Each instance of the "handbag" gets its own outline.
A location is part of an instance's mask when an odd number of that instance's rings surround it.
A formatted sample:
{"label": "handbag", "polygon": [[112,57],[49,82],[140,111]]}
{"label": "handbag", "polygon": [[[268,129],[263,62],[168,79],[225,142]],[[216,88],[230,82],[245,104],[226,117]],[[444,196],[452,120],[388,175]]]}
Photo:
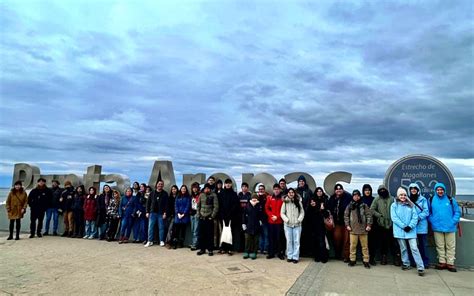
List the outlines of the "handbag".
{"label": "handbag", "polygon": [[230,221],[228,226],[226,226],[225,223],[224,223],[220,240],[220,245],[222,246],[223,243],[226,243],[232,245],[232,236],[231,227],[231,223]]}
{"label": "handbag", "polygon": [[332,214],[331,214],[328,210],[329,214],[327,218],[324,218],[324,221],[325,227],[327,231],[331,231],[334,230],[335,226],[334,227],[334,222]]}

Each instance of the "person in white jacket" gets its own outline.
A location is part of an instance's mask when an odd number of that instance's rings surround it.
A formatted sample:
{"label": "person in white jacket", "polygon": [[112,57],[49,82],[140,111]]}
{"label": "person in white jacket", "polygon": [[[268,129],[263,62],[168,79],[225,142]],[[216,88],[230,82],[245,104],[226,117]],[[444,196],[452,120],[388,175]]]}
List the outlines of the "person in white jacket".
{"label": "person in white jacket", "polygon": [[299,260],[300,244],[300,239],[302,227],[302,223],[304,216],[304,211],[302,203],[301,198],[295,191],[293,188],[289,188],[287,196],[284,197],[284,201],[281,210],[281,217],[284,223],[284,228],[287,244],[286,252],[287,254],[287,262],[292,262],[296,264]]}

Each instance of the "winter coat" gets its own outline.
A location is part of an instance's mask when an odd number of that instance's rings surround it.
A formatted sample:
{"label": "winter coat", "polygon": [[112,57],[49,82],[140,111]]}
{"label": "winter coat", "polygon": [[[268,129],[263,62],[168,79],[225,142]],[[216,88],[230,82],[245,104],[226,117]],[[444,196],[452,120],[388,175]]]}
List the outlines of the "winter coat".
{"label": "winter coat", "polygon": [[170,195],[168,197],[167,206],[166,215],[167,213],[167,218],[171,218],[174,217],[175,213],[175,205],[177,197],[178,196],[174,196]]}
{"label": "winter coat", "polygon": [[28,204],[31,210],[34,211],[45,211],[48,207],[51,202],[52,198],[52,193],[51,189],[45,186],[43,188],[37,187],[35,188],[29,193],[28,198]]}
{"label": "winter coat", "polygon": [[48,208],[60,209],[60,200],[63,189],[58,186],[59,187],[54,188],[53,186],[51,189],[52,193],[52,197]]}
{"label": "winter coat", "polygon": [[[267,220],[269,224],[281,224],[284,222],[283,221],[281,217],[281,208],[283,204],[283,200],[281,196],[282,195],[278,196],[270,195],[272,196],[267,196],[267,200],[265,206],[265,211],[267,215]],[[276,216],[277,218],[274,222],[271,218],[272,216]]]}
{"label": "winter coat", "polygon": [[219,208],[219,204],[217,196],[214,192],[209,193],[211,194],[206,195],[205,193],[201,193],[198,204],[197,205],[197,212],[196,214],[199,219],[205,219],[209,218],[216,219],[218,214]]}
{"label": "winter coat", "polygon": [[125,217],[129,218],[134,216],[136,211],[136,206],[137,198],[136,196],[132,196],[128,197],[124,195],[121,199],[119,210],[119,217],[121,218],[125,218]]}
{"label": "winter coat", "polygon": [[[376,197],[373,202],[371,206],[372,213],[376,218],[377,224],[382,227],[389,230],[392,225],[392,220],[390,215],[391,211],[391,206],[394,201],[393,197],[389,196],[385,198],[381,196]],[[380,185],[378,189],[387,188],[383,185]]]}
{"label": "winter coat", "polygon": [[74,194],[72,209],[75,211],[83,211],[83,209],[85,197],[83,194],[78,194],[76,191]]}
{"label": "winter coat", "polygon": [[271,197],[270,196],[266,194],[266,193],[262,195],[257,195],[259,194],[255,193],[251,195],[253,196],[251,197],[256,196],[257,198],[257,199],[262,207],[263,213],[263,222],[264,224],[268,224],[268,217],[265,208],[267,200]]}
{"label": "winter coat", "polygon": [[[246,208],[252,195],[250,192],[246,192],[245,195],[243,192],[239,192],[238,195],[239,205],[238,210],[238,214],[237,218],[239,219],[242,219]],[[239,220],[241,221],[243,220]]]}
{"label": "winter coat", "polygon": [[167,212],[168,194],[165,190],[163,190],[159,192],[155,190],[150,196],[147,201],[146,208],[146,213],[157,213],[162,215]]}
{"label": "winter coat", "polygon": [[108,204],[113,197],[112,196],[112,192],[108,194],[103,193],[98,196],[97,200],[97,204],[98,224],[101,225],[105,222]]}
{"label": "winter coat", "polygon": [[[326,207],[327,202],[323,199],[319,200],[314,197],[313,198],[316,202],[316,206],[311,206],[311,201],[310,201],[306,210],[305,211],[305,220],[307,220],[307,225],[314,236],[318,236],[326,234],[326,228],[323,220],[329,216],[329,211]],[[321,204],[324,204],[324,210],[321,210]]]}
{"label": "winter coat", "polygon": [[87,221],[95,221],[97,216],[97,196],[87,195],[86,199],[85,199],[83,207],[84,211],[84,219]]}
{"label": "winter coat", "polygon": [[261,230],[261,226],[263,223],[263,218],[264,220],[263,213],[264,211],[261,203],[257,201],[256,205],[252,205],[249,201],[245,208],[242,217],[242,224],[246,225],[245,233],[252,235],[256,235],[260,234]]}
{"label": "winter coat", "polygon": [[291,200],[289,197],[285,197],[280,212],[281,219],[282,219],[285,225],[285,226],[292,227],[292,228],[301,226],[301,224],[304,218],[305,213],[301,199],[301,196],[299,199],[299,207],[300,207],[299,211],[295,203],[295,200]]}
{"label": "winter coat", "polygon": [[428,232],[428,222],[429,210],[428,201],[422,194],[421,196],[421,191],[417,183],[413,183],[409,185],[409,187],[410,188],[416,187],[418,189],[419,195],[417,200],[416,201],[412,200],[415,206],[415,210],[417,211],[418,216],[417,233],[418,234],[427,234]]}
{"label": "winter coat", "polygon": [[219,219],[223,220],[227,223],[232,220],[238,215],[239,205],[239,199],[236,192],[232,188],[230,189],[223,188],[218,195],[219,207]]}
{"label": "winter coat", "polygon": [[[350,233],[358,235],[367,234],[366,227],[368,226],[372,226],[372,213],[368,205],[361,200],[359,204],[353,201],[347,206],[344,215],[345,227],[350,226],[351,230]],[[360,220],[359,222],[358,211],[360,211]]]}
{"label": "winter coat", "polygon": [[197,194],[192,196],[191,198],[191,202],[190,215],[192,216],[196,215],[197,211],[197,205],[199,201],[200,193]]}
{"label": "winter coat", "polygon": [[119,207],[120,205],[120,200],[118,201],[115,200],[115,198],[111,198],[113,199],[110,199],[109,203],[107,206],[107,218],[111,219],[115,219],[118,218]]}
{"label": "winter coat", "polygon": [[145,198],[144,194],[141,193],[135,196],[136,200],[135,207],[135,213],[139,218],[145,217],[146,211],[147,198]]}
{"label": "winter coat", "polygon": [[441,197],[438,196],[436,192],[436,188],[441,187],[446,191],[445,185],[442,183],[437,183],[434,188],[435,188],[434,195],[431,201],[430,208],[431,212],[431,216],[429,217],[429,221],[432,227],[433,231],[438,232],[455,232],[458,224],[460,220],[461,212],[457,202],[454,197],[450,200],[448,196],[445,194]]}
{"label": "winter coat", "polygon": [[329,199],[327,205],[333,217],[335,225],[344,225],[344,212],[346,208],[351,201],[352,200],[352,196],[348,192],[344,191],[342,197],[337,197],[334,193]]}
{"label": "winter coat", "polygon": [[[190,217],[189,212],[190,214],[191,201],[191,197],[188,195],[184,196],[180,195],[177,196],[175,203],[175,210],[174,223],[177,224],[186,224],[190,222]],[[178,214],[185,214],[183,215],[185,216],[180,219],[179,220]]]}
{"label": "winter coat", "polygon": [[26,211],[28,202],[28,198],[26,193],[25,190],[20,191],[12,190],[11,190],[8,195],[6,202],[6,210],[8,215],[8,219],[12,220],[19,219],[23,218],[24,213],[22,213],[22,209]]}
{"label": "winter coat", "polygon": [[72,211],[73,207],[74,199],[75,191],[74,193],[74,188],[71,186],[69,186],[64,189],[61,195],[62,200],[63,199],[61,203],[61,207],[63,210],[64,211]]}
{"label": "winter coat", "polygon": [[[306,210],[307,207],[311,198],[312,198],[313,194],[309,188],[307,184],[305,184],[304,187],[298,187],[296,190],[296,192],[300,195],[302,202],[303,208]],[[305,180],[304,180],[305,182],[307,181]]]}
{"label": "winter coat", "polygon": [[[393,222],[393,233],[395,238],[404,239],[413,239],[417,237],[416,228],[418,221],[418,215],[414,205],[409,202],[403,203],[398,200],[391,204],[391,218]],[[403,229],[407,226],[411,227],[411,231],[407,232]]]}
{"label": "winter coat", "polygon": [[[374,200],[374,198],[372,194],[372,187],[368,184],[364,184],[362,188],[362,202],[363,202],[370,207],[371,207],[372,204]],[[369,196],[365,196],[365,190],[368,189],[369,189],[371,193],[371,195]]]}

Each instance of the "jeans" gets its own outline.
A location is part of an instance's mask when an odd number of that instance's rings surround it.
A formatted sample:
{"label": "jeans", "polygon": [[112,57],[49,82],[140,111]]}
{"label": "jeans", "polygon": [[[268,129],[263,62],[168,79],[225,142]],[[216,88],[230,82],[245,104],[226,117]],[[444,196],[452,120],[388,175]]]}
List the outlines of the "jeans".
{"label": "jeans", "polygon": [[284,228],[287,245],[286,243],[286,249],[287,257],[288,259],[299,260],[300,246],[300,240],[302,228],[301,226],[291,227],[284,225]]}
{"label": "jeans", "polygon": [[199,220],[196,215],[190,217],[191,219],[191,228],[192,240],[191,247],[196,247],[198,246],[199,234]]}
{"label": "jeans", "polygon": [[130,216],[126,216],[122,218],[121,225],[121,237],[126,239],[127,241],[130,237],[130,235],[132,230],[133,218]]}
{"label": "jeans", "polygon": [[93,237],[95,232],[96,232],[95,221],[86,220],[85,227],[85,236],[89,237]]}
{"label": "jeans", "polygon": [[157,223],[159,227],[159,231],[160,241],[164,241],[164,227],[162,224],[163,222],[162,215],[157,213],[151,213],[149,214],[148,231],[148,241],[153,243],[154,239],[154,234],[155,236],[154,229]]}
{"label": "jeans", "polygon": [[51,219],[53,216],[53,232],[56,233],[58,228],[58,214],[59,216],[58,209],[56,208],[48,208],[46,211],[45,229],[45,233],[48,233]]}
{"label": "jeans", "polygon": [[401,256],[402,262],[404,266],[410,266],[410,262],[408,253],[407,244],[406,242],[408,241],[411,251],[413,257],[417,266],[418,271],[419,270],[424,270],[424,265],[419,252],[417,245],[417,241],[414,237],[413,239],[398,239],[399,244],[400,246]]}
{"label": "jeans", "polygon": [[144,217],[138,217],[134,219],[133,230],[133,234],[134,240],[139,241],[144,241],[146,240],[145,223],[146,221]]}
{"label": "jeans", "polygon": [[260,236],[259,241],[259,248],[262,253],[264,252],[268,252],[269,247],[268,230],[268,223],[264,223],[266,222],[262,223]]}
{"label": "jeans", "polygon": [[103,223],[99,226],[97,227],[98,229],[98,234],[100,239],[104,239],[106,235],[106,232],[108,228],[108,224],[109,223],[105,222]]}

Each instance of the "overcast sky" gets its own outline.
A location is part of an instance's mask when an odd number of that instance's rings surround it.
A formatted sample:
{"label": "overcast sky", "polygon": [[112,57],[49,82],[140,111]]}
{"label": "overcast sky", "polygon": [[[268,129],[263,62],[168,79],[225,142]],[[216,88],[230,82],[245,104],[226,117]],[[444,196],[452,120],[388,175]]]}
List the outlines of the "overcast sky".
{"label": "overcast sky", "polygon": [[408,154],[429,154],[442,160],[455,176],[459,193],[474,193],[474,17],[472,1],[418,1],[414,4],[403,4],[386,1],[369,1],[365,4],[343,2],[261,1],[181,1],[75,1],[0,1],[0,186],[10,186],[14,162],[36,163],[44,173],[84,173],[89,164],[102,164],[103,171],[127,174],[131,180],[147,181],[155,159],[172,160],[179,181],[182,173],[202,173],[227,172],[239,181],[243,172],[270,172],[278,179],[288,172],[304,171],[313,175],[320,186],[328,172],[345,169],[353,174],[353,188],[367,181],[377,187],[391,163]]}

